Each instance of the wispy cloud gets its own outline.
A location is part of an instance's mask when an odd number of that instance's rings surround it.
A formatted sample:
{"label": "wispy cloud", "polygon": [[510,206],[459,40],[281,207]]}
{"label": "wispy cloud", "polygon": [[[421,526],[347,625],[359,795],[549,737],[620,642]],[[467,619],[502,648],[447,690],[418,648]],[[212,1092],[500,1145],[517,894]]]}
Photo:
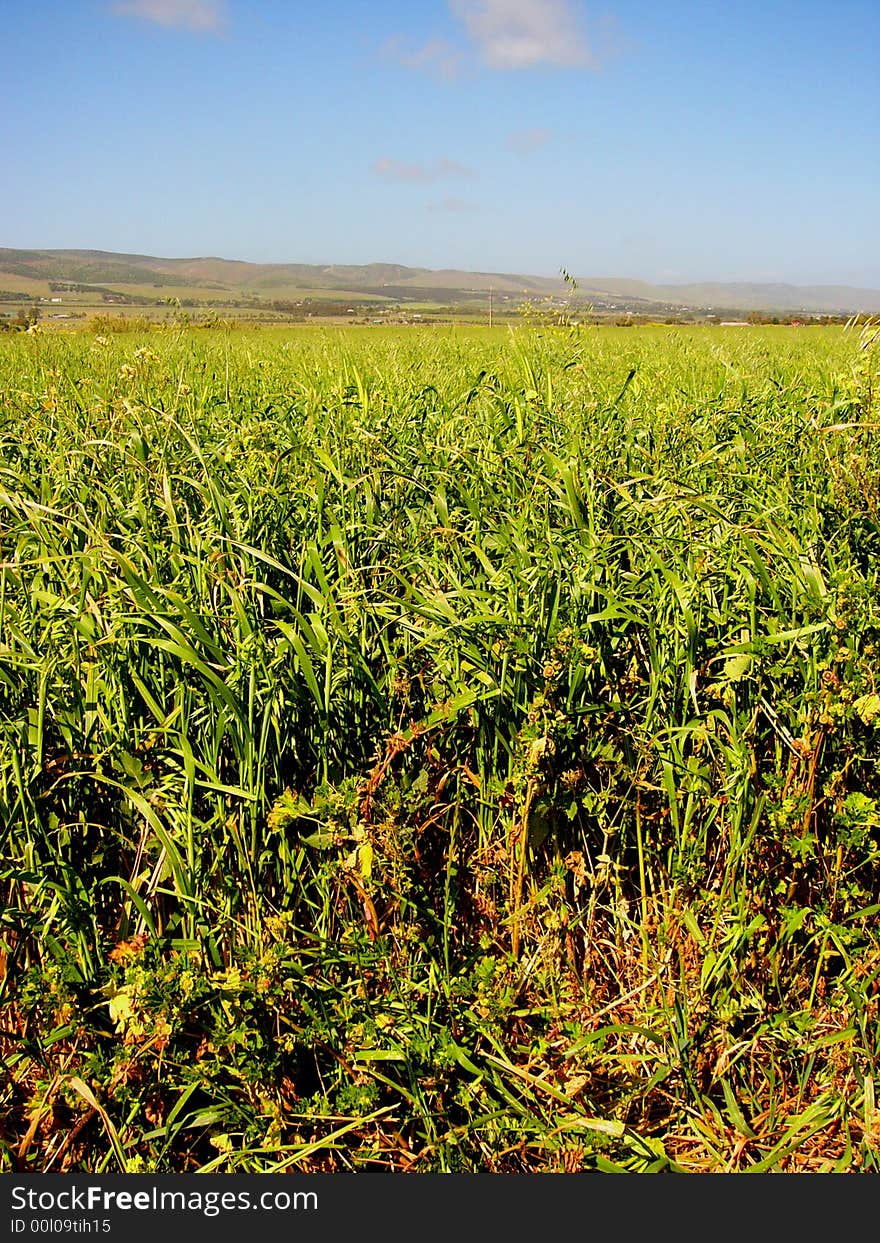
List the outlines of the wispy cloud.
{"label": "wispy cloud", "polygon": [[432,202],[428,204],[428,210],[433,212],[458,213],[467,213],[477,210],[476,205],[466,200],[454,196],[450,196],[438,201]]}
{"label": "wispy cloud", "polygon": [[119,15],[139,18],[166,27],[173,27],[208,33],[220,31],[226,24],[226,11],[225,0],[119,0],[112,5],[112,11]]}
{"label": "wispy cloud", "polygon": [[444,158],[429,165],[405,162],[384,156],[377,159],[371,166],[373,172],[385,180],[394,182],[416,184],[430,183],[448,177],[460,177],[469,178],[475,175],[472,169],[456,161]]}
{"label": "wispy cloud", "polygon": [[381,50],[382,56],[408,68],[425,71],[443,79],[451,80],[459,76],[464,58],[462,50],[455,47],[443,38],[435,37],[416,47],[408,50],[401,36],[395,36],[385,42]]}
{"label": "wispy cloud", "polygon": [[518,70],[546,66],[599,69],[608,56],[619,51],[613,19],[601,18],[588,32],[581,0],[446,0],[453,17],[461,22],[465,39],[461,46],[440,37],[433,37],[420,45],[410,48],[399,34],[386,41],[381,50],[383,57],[403,66],[449,80],[457,78],[480,65],[498,70]]}
{"label": "wispy cloud", "polygon": [[549,130],[538,127],[515,132],[509,135],[506,144],[508,149],[523,157],[530,156],[545,146],[550,141],[551,135]]}
{"label": "wispy cloud", "polygon": [[594,66],[594,59],[588,44],[583,24],[571,0],[448,0],[451,13],[462,21],[483,62],[493,68],[505,70],[521,69],[544,65],[563,67]]}

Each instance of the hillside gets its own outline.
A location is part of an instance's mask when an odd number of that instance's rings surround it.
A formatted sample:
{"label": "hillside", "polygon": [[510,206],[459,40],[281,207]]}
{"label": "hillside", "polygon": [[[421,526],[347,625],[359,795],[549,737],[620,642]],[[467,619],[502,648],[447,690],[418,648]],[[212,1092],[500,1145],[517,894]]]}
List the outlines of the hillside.
{"label": "hillside", "polygon": [[[297,291],[332,291],[442,303],[484,297],[490,289],[499,296],[536,298],[566,295],[566,286],[560,278],[517,274],[427,269],[384,263],[361,265],[259,264],[216,257],[168,258],[90,250],[28,250],[0,248],[0,289],[40,296],[51,282],[73,282],[88,286],[173,288],[217,294],[266,298],[285,296]],[[837,285],[803,286],[763,283],[706,283],[659,285],[632,279],[582,276],[579,280],[581,297],[613,307],[619,302],[648,311],[673,308],[829,313],[880,312],[880,290]]]}

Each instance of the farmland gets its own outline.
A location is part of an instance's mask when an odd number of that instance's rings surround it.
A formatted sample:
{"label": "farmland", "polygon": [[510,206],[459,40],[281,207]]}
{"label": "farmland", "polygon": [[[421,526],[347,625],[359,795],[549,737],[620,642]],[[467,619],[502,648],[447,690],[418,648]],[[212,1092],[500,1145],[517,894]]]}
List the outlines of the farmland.
{"label": "farmland", "polygon": [[186,329],[137,333],[6,333],[0,341],[0,1008],[5,1075],[0,1091],[0,1165],[26,1171],[360,1170],[467,1171],[875,1170],[880,1159],[878,996],[880,503],[876,344],[868,328]]}

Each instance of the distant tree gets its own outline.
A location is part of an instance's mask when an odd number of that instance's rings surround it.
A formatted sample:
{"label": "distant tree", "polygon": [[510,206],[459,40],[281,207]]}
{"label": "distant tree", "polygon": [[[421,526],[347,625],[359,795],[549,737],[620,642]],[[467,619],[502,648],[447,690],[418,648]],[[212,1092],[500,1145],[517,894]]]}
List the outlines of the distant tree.
{"label": "distant tree", "polygon": [[15,326],[20,330],[25,330],[37,324],[40,314],[40,310],[37,303],[33,303],[30,307],[19,309],[14,321]]}

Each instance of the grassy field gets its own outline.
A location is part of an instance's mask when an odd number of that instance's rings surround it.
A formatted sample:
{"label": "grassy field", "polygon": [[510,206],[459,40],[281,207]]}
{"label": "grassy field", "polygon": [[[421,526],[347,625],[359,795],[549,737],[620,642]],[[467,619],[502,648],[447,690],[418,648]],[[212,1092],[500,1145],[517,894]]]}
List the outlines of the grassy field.
{"label": "grassy field", "polygon": [[456,329],[158,330],[140,337],[16,332],[0,339],[0,1041],[0,1165],[24,1171],[345,1170],[459,1171],[876,1170],[880,1159],[878,988],[880,500],[876,351],[869,329]]}

